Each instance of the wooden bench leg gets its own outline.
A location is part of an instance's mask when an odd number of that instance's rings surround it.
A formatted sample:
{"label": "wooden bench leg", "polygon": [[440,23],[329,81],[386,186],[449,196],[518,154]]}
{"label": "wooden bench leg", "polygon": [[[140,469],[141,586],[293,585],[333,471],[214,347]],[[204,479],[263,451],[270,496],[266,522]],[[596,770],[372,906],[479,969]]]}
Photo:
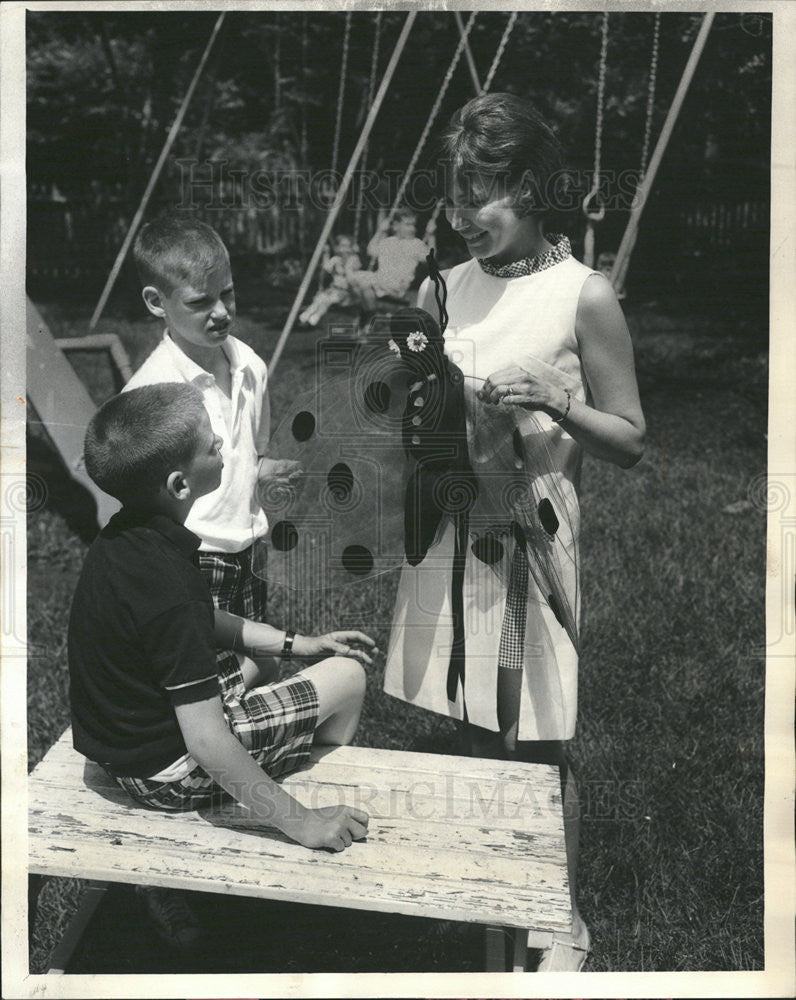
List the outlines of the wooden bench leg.
{"label": "wooden bench leg", "polygon": [[85,931],[97,907],[102,900],[108,887],[108,882],[90,881],[82,897],[78,908],[71,920],[61,940],[55,948],[51,956],[48,974],[59,975],[64,974],[67,966]]}
{"label": "wooden bench leg", "polygon": [[[528,940],[528,933],[527,929],[485,926],[485,966],[487,972],[504,972],[508,971],[521,972],[526,971]],[[507,959],[507,945],[510,941],[512,949],[511,957]]]}
{"label": "wooden bench leg", "polygon": [[[485,966],[487,972],[523,972],[527,971],[527,953],[529,948],[543,949],[549,946],[552,940],[551,932],[531,931],[522,927],[510,929],[502,927],[485,926],[485,951],[486,957]],[[507,939],[512,943],[512,954],[507,963]]]}
{"label": "wooden bench leg", "polygon": [[528,929],[515,928],[513,931],[513,955],[512,972],[525,972],[527,963],[528,935]]}
{"label": "wooden bench leg", "polygon": [[44,884],[44,876],[39,874],[29,874],[28,879],[28,931],[29,941],[32,939],[38,907],[38,899]]}
{"label": "wooden bench leg", "polygon": [[506,972],[506,928],[492,926],[485,926],[485,968],[487,972]]}

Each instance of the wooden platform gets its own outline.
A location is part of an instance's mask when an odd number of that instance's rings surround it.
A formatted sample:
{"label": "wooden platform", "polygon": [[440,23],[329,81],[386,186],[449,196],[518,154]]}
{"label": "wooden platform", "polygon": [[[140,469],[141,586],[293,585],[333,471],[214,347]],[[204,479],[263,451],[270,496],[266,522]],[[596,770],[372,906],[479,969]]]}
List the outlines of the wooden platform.
{"label": "wooden platform", "polygon": [[[69,729],[29,776],[30,873],[162,886],[404,914],[518,929],[513,969],[524,968],[527,930],[534,947],[544,946],[552,932],[569,930],[571,919],[558,773],[554,767],[353,747],[317,748],[310,763],[281,782],[304,805],[319,806],[344,802],[367,810],[371,818],[367,839],[340,853],[306,850],[272,829],[253,824],[236,805],[184,813],[161,813],[136,805],[103,771],[72,749]],[[489,967],[506,968],[497,954],[502,932],[488,944]]]}

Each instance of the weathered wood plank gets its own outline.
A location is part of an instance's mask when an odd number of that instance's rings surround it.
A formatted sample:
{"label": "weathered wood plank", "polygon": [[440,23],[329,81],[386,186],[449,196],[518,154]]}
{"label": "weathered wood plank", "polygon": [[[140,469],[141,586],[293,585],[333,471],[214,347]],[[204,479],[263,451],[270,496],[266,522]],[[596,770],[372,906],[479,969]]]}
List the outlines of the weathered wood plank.
{"label": "weathered wood plank", "polygon": [[409,826],[400,820],[378,822],[369,829],[367,841],[358,843],[355,850],[332,855],[306,851],[272,829],[261,827],[231,828],[214,813],[169,814],[167,823],[160,823],[160,815],[114,809],[86,814],[92,803],[88,792],[71,811],[33,804],[30,816],[30,830],[39,843],[38,856],[51,859],[57,851],[70,852],[76,845],[93,844],[123,849],[132,857],[152,850],[169,853],[173,843],[197,855],[244,856],[258,860],[279,860],[300,868],[330,867],[369,870],[388,876],[393,873],[423,881],[453,868],[464,885],[485,880],[515,888],[527,883],[536,888],[560,885],[560,858],[563,844],[551,840],[530,851],[525,842],[491,836],[489,831],[458,830],[450,825],[426,823]]}
{"label": "weathered wood plank", "polygon": [[[408,821],[454,824],[458,827],[485,828],[484,833],[492,841],[502,829],[511,840],[523,839],[534,848],[541,839],[560,836],[555,813],[540,810],[535,799],[512,802],[495,793],[490,799],[480,795],[441,797],[415,791],[408,793],[390,788],[384,790],[373,781],[367,786],[327,783],[315,783],[301,774],[282,781],[283,787],[305,806],[316,807],[345,803],[366,810],[374,823],[400,817]],[[82,786],[82,780],[73,773],[57,766],[42,775],[36,786],[48,790],[40,796],[45,806],[61,795],[63,788]],[[124,809],[130,806],[130,800],[123,791],[107,779],[98,785],[90,778],[88,791],[112,802],[115,809]],[[213,811],[220,821],[236,827],[258,826],[238,805],[230,803]]]}
{"label": "weathered wood plank", "polygon": [[[386,795],[393,809],[420,816],[428,816],[428,802],[433,801],[444,805],[443,814],[463,821],[504,814],[512,819],[544,824],[555,821],[561,807],[559,783],[555,769],[536,766],[519,781],[464,776],[453,774],[416,776],[389,769],[314,765],[285,777],[280,783],[294,795],[305,789],[340,789],[339,795],[351,804],[361,803],[362,808],[368,809],[368,803],[377,796]],[[115,787],[114,783],[101,769],[82,760],[57,758],[35,779],[51,785],[68,784],[84,781],[101,791]],[[361,750],[362,755],[370,754],[370,750]]]}
{"label": "weathered wood plank", "polygon": [[295,898],[306,902],[432,915],[450,918],[451,907],[461,914],[455,919],[561,929],[569,924],[568,894],[560,879],[560,867],[553,864],[514,865],[511,878],[492,878],[475,868],[475,877],[462,878],[459,855],[440,856],[424,873],[413,870],[401,872],[394,863],[380,867],[370,844],[359,843],[340,855],[304,851],[302,856],[295,856],[294,845],[264,838],[254,849],[221,844],[189,832],[187,837],[175,837],[172,831],[153,832],[148,838],[113,836],[100,840],[90,831],[68,827],[61,834],[33,828],[31,869],[59,875],[159,884],[235,892],[270,898]]}
{"label": "weathered wood plank", "polygon": [[[187,863],[184,852],[169,865],[138,854],[135,866],[122,857],[115,860],[100,852],[91,859],[91,877],[107,881],[166,886],[183,889],[359,909],[469,922],[484,923],[513,927],[522,925],[541,930],[567,930],[571,926],[568,901],[536,894],[531,904],[516,900],[516,891],[502,899],[498,897],[494,886],[485,886],[481,894],[463,891],[455,878],[419,886],[416,879],[386,878],[375,880],[356,874],[350,879],[294,870],[273,871],[271,880],[263,881],[252,874],[252,857],[231,865],[229,861],[199,868]],[[86,877],[85,857],[60,855],[46,873],[66,877]],[[187,860],[203,863],[209,859],[203,857]],[[313,888],[307,888],[310,874]]]}
{"label": "weathered wood plank", "polygon": [[367,839],[339,854],[307,850],[249,818],[237,804],[197,812],[161,813],[136,805],[99,767],[85,761],[72,747],[68,730],[30,776],[30,871],[67,876],[168,886],[484,923],[507,927],[528,927],[542,933],[569,928],[570,912],[558,779],[555,768],[359,748],[317,748],[308,767],[285,778],[282,785],[306,805],[320,806],[344,801],[367,809],[372,818]]}
{"label": "weathered wood plank", "polygon": [[[309,765],[293,774],[298,775],[312,775],[313,780],[330,780],[324,776],[347,772],[349,783],[357,783],[356,772],[383,774],[388,784],[387,776],[394,772],[394,787],[406,787],[429,776],[451,775],[464,781],[482,778],[491,781],[504,781],[509,785],[516,783],[523,787],[531,779],[536,786],[558,792],[559,784],[556,769],[548,766],[465,757],[387,750],[375,748],[318,746],[312,749]],[[82,769],[87,761],[71,746],[71,730],[67,730],[47,754],[48,765],[60,761]],[[41,761],[34,773],[43,765]]]}

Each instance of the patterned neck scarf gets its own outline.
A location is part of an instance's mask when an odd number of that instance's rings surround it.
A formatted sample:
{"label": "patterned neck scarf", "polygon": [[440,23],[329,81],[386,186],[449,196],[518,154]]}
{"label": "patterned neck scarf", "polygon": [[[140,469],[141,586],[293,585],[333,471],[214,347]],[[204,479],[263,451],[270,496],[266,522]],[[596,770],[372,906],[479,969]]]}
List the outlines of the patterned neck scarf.
{"label": "patterned neck scarf", "polygon": [[520,260],[504,265],[496,265],[491,262],[491,258],[482,259],[478,258],[478,264],[485,273],[501,278],[513,278],[533,274],[549,268],[565,260],[571,256],[571,247],[569,239],[564,234],[549,234],[545,238],[554,245],[550,249],[532,257],[526,257]]}

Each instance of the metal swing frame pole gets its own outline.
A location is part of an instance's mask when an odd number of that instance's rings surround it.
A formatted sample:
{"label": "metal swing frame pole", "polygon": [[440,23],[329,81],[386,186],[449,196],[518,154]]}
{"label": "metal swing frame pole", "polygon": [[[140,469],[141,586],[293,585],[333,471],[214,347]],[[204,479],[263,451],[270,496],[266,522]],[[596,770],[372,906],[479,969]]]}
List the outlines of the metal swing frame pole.
{"label": "metal swing frame pole", "polygon": [[410,31],[416,17],[416,11],[410,11],[407,15],[394,49],[356,145],[354,149],[334,201],[328,212],[316,245],[293,303],[269,364],[269,371],[272,375],[275,371],[321,256],[322,252],[347,193],[357,164],[363,151],[406,43]]}
{"label": "metal swing frame pole", "polygon": [[[473,82],[478,85],[477,96],[488,93],[493,79],[501,62],[507,44],[518,18],[518,11],[513,11],[510,16],[505,27],[483,85],[478,84],[476,73],[473,78]],[[456,14],[461,36],[465,44],[465,51],[471,57],[471,52],[467,38],[467,30],[458,11]],[[444,199],[439,199],[431,215],[430,222],[436,222],[444,206]]]}
{"label": "metal swing frame pole", "polygon": [[226,16],[226,12],[221,12],[219,16],[172,125],[143,195],[112,268],[93,314],[89,323],[89,330],[93,331],[103,311],[117,279],[129,249],[166,161],[179,132],[189,106],[206,64]]}
{"label": "metal swing frame pole", "polygon": [[477,69],[465,30],[464,22],[459,11],[457,9],[454,14],[460,36],[464,40],[465,54],[476,97],[482,93],[482,87],[478,77]]}
{"label": "metal swing frame pole", "polygon": [[388,221],[392,221],[401,202],[408,184],[448,89],[454,72],[457,67],[478,12],[472,11],[458,43],[426,122],[387,217]]}
{"label": "metal swing frame pole", "polygon": [[619,247],[610,278],[614,290],[623,288],[631,254],[636,238],[642,213],[672,133],[704,48],[715,16],[713,12],[707,12],[704,17],[667,115],[646,173],[636,191],[629,219]]}

